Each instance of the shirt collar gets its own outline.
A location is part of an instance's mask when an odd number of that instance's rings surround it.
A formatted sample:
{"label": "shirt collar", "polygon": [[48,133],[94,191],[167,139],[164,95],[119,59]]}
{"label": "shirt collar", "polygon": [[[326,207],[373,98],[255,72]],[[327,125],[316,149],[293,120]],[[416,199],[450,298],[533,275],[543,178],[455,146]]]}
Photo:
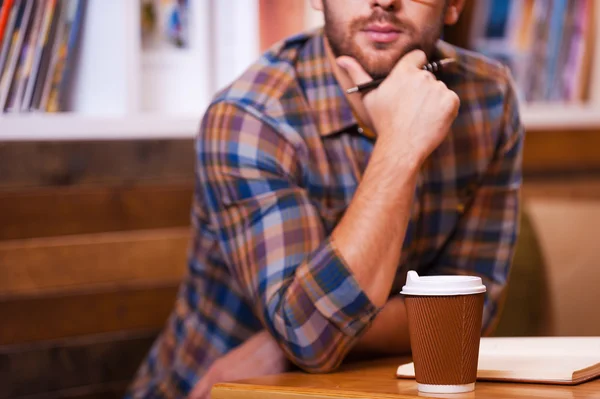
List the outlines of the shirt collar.
{"label": "shirt collar", "polygon": [[347,129],[357,124],[350,105],[334,75],[332,67],[326,53],[323,32],[321,28],[303,47],[300,52],[296,66],[299,82],[304,91],[309,106],[313,113],[319,132],[323,136],[328,136]]}

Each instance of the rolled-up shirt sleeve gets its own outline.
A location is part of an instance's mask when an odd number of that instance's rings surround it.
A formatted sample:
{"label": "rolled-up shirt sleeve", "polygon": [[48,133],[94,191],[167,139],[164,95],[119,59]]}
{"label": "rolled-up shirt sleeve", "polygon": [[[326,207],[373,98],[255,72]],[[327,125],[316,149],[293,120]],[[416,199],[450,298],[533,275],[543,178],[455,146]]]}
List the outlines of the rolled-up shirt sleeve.
{"label": "rolled-up shirt sleeve", "polygon": [[519,228],[520,192],[522,181],[522,159],[524,139],[524,129],[520,119],[518,103],[510,73],[506,71],[501,129],[497,135],[496,151],[474,194],[471,204],[466,208],[451,239],[447,244],[429,274],[472,274],[480,276],[487,287],[483,318],[482,335],[488,335],[493,331],[504,299]]}
{"label": "rolled-up shirt sleeve", "polygon": [[327,372],[337,367],[379,310],[370,301],[360,287],[332,241],[326,234],[320,215],[301,185],[301,172],[296,149],[274,126],[235,104],[221,102],[211,106],[204,118],[196,144],[197,163],[196,174],[197,178],[196,205],[204,207],[209,217],[210,229],[215,235],[219,250],[233,279],[232,284],[237,284],[253,304],[255,313],[265,327],[278,342],[289,359],[305,370],[313,372]]}

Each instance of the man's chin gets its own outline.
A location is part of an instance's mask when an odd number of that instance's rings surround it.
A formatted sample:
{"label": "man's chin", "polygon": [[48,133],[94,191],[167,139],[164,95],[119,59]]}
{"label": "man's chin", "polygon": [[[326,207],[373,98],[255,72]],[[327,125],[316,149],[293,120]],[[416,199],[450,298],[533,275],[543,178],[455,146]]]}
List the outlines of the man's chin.
{"label": "man's chin", "polygon": [[357,60],[361,65],[366,72],[374,79],[386,77],[396,65],[400,58],[392,59],[387,57],[383,58],[368,57],[370,58],[362,57],[357,57]]}
{"label": "man's chin", "polygon": [[397,49],[370,49],[367,51],[360,51],[355,58],[356,58],[363,67],[372,78],[387,76],[404,55],[410,51],[399,51]]}

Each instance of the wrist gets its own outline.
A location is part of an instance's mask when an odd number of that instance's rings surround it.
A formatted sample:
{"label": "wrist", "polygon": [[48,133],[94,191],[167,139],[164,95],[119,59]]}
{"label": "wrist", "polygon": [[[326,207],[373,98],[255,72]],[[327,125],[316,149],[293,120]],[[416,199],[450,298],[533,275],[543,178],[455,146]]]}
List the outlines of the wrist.
{"label": "wrist", "polygon": [[417,175],[425,159],[417,150],[406,145],[401,146],[384,139],[378,140],[372,154],[371,159],[381,164],[384,168],[389,169],[397,177],[399,172],[410,180]]}

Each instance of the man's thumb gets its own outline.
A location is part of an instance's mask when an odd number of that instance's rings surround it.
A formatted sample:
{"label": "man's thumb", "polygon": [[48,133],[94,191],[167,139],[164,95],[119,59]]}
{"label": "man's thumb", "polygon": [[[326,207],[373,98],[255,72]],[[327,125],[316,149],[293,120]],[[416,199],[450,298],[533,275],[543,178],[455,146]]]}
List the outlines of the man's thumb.
{"label": "man's thumb", "polygon": [[346,56],[341,56],[336,59],[337,65],[345,71],[350,77],[355,85],[359,85],[368,82],[372,80],[368,73],[364,71],[362,67],[354,58]]}

